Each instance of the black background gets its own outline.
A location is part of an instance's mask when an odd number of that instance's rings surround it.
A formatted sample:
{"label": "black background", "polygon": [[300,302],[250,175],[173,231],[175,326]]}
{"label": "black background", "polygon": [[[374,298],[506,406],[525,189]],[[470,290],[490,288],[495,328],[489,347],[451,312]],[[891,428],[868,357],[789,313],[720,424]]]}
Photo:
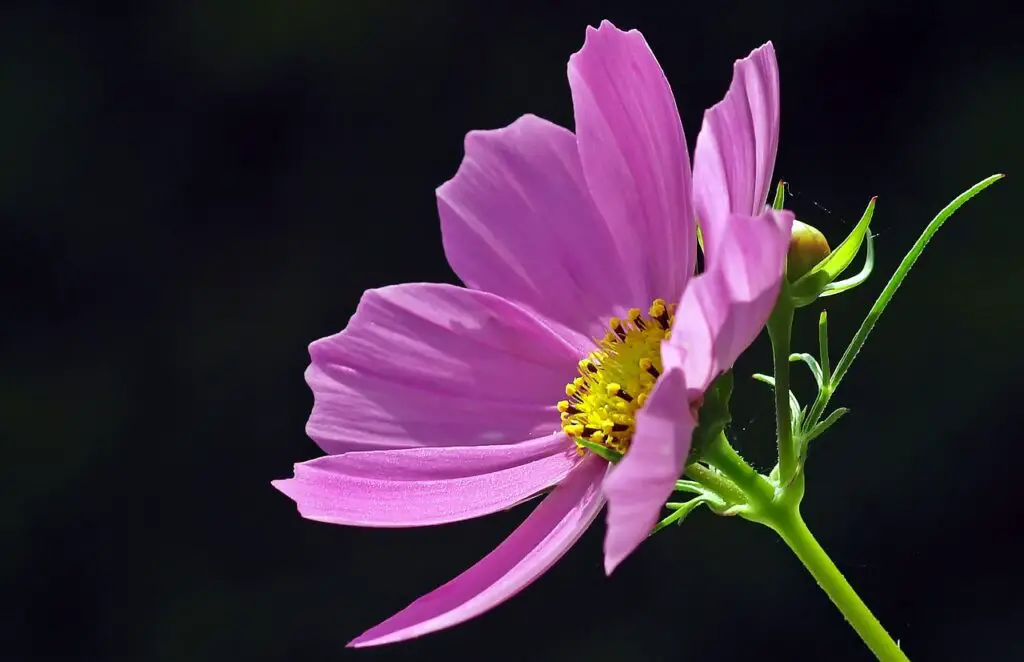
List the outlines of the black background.
{"label": "black background", "polygon": [[[0,12],[0,210],[2,214],[0,400],[3,487],[0,502],[0,657],[6,660],[742,660],[867,660],[868,652],[783,545],[766,528],[702,513],[647,543],[609,579],[602,574],[600,522],[549,573],[518,597],[470,623],[413,642],[356,653],[344,643],[477,560],[523,520],[524,509],[434,530],[353,530],[305,521],[268,483],[319,452],[302,432],[312,399],[302,379],[308,341],[343,328],[365,288],[406,281],[455,281],[442,253],[433,190],[456,171],[466,130],[503,126],[527,111],[573,126],[565,60],[583,43],[584,27],[605,18],[644,31],[674,87],[692,149],[703,110],[725,94],[733,60],[772,38],[781,66],[783,129],[776,175],[792,183],[791,208],[837,243],[876,194],[877,273],[863,289],[828,302],[836,356],[892,270],[932,215],[960,191],[995,171],[1010,176],[960,211],[929,246],[834,400],[854,411],[812,449],[805,512],[809,524],[879,617],[915,660],[1024,660],[1020,469],[1024,312],[1020,303],[1024,73],[1019,22],[994,4],[958,2],[576,2],[183,0],[100,6],[20,1]],[[773,456],[771,392],[746,377],[771,365],[763,337],[739,363],[732,437],[764,469]],[[798,317],[796,350],[811,350],[816,311]]]}

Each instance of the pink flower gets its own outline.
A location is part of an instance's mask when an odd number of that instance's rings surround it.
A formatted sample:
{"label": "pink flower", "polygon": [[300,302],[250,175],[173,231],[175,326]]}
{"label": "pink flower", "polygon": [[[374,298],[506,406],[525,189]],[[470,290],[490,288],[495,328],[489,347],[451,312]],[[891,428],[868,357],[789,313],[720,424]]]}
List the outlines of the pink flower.
{"label": "pink flower", "polygon": [[[437,192],[445,252],[466,288],[437,284],[408,284],[367,291],[345,331],[312,343],[307,378],[316,398],[306,432],[330,455],[296,465],[294,478],[273,483],[310,519],[357,526],[398,527],[440,524],[491,514],[552,490],[511,536],[473,567],[350,643],[364,647],[407,639],[461,623],[516,595],[558,560],[586,530],[607,501],[606,569],[610,573],[650,532],[684,467],[696,422],[692,411],[713,379],[727,369],[763,328],[779,292],[793,216],[764,209],[778,141],[778,75],[773,48],[769,42],[735,65],[734,80],[726,98],[707,112],[697,143],[692,184],[687,147],[671,88],[641,33],[620,31],[608,22],[588,30],[584,47],[568,60],[577,134],[529,114],[500,130],[469,132],[460,169]],[[582,439],[626,454],[615,467],[575,442]],[[705,272],[695,276],[697,216],[705,243]]]}

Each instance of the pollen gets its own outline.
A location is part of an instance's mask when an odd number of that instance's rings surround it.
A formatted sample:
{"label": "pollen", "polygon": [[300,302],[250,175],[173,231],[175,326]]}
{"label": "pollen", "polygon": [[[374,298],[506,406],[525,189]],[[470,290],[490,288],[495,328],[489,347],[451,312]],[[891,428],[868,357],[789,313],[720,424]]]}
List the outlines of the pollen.
{"label": "pollen", "polygon": [[[630,309],[625,319],[613,317],[609,321],[609,330],[603,339],[595,339],[596,349],[578,363],[579,375],[566,385],[566,399],[558,402],[562,428],[574,441],[587,440],[619,453],[628,451],[636,425],[636,414],[642,407],[662,370],[660,346],[662,341],[668,338],[676,308],[657,298],[648,309],[646,315],[639,309]],[[585,446],[578,444],[580,453],[586,452]]]}

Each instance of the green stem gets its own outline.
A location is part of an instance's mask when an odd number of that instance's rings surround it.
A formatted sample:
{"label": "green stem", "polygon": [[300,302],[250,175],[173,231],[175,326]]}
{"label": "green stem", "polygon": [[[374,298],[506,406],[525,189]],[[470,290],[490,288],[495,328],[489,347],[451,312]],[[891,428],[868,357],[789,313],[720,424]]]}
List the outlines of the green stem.
{"label": "green stem", "polygon": [[[910,662],[907,658],[854,591],[808,529],[799,512],[799,498],[802,494],[802,475],[798,475],[792,486],[779,492],[770,480],[751,467],[734,449],[724,434],[720,433],[703,450],[702,457],[711,467],[696,462],[686,466],[686,474],[709,490],[706,495],[713,498],[712,493],[722,498],[731,512],[723,512],[723,503],[711,508],[723,514],[736,514],[765,525],[777,532],[789,546],[869,648],[881,662]],[[658,529],[683,517],[702,501],[710,503],[704,498],[698,497],[690,502],[671,505],[686,512],[671,515],[659,525]],[[797,498],[787,498],[787,492],[797,491]]]}
{"label": "green stem", "polygon": [[941,227],[963,204],[994,183],[1005,176],[997,173],[983,180],[958,196],[937,214],[935,218],[930,222],[901,263],[877,299],[847,348],[836,367],[829,385],[815,402],[807,418],[809,426],[813,426],[826,408],[830,398],[849,369],[882,314],[907,275],[931,239]]}
{"label": "green stem", "polygon": [[770,524],[789,546],[875,656],[881,662],[910,662],[907,657],[852,588],[807,527],[797,509],[781,512]]}
{"label": "green stem", "polygon": [[767,326],[773,349],[774,378],[775,382],[774,386],[776,410],[778,451],[779,455],[779,483],[784,486],[789,484],[797,470],[797,461],[796,450],[793,438],[789,396],[790,390],[789,369],[790,365],[789,361],[791,337],[794,309],[790,296],[783,291],[769,320]]}

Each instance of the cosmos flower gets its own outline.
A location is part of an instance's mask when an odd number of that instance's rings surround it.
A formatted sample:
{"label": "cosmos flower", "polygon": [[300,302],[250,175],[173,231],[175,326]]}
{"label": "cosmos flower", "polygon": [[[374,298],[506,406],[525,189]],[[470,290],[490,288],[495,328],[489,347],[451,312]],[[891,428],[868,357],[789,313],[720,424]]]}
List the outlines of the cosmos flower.
{"label": "cosmos flower", "polygon": [[[475,566],[351,642],[356,647],[404,640],[463,622],[514,596],[555,563],[576,541],[608,502],[605,566],[609,573],[649,535],[686,462],[701,396],[715,377],[728,369],[764,326],[780,288],[793,216],[764,208],[777,148],[779,115],[777,66],[770,42],[735,64],[733,83],[725,99],[707,112],[696,144],[694,173],[671,87],[642,35],[607,23],[588,29],[584,46],[567,64],[577,133],[528,114],[503,129],[469,132],[461,167],[437,192],[445,253],[466,288],[440,284],[405,284],[367,291],[345,331],[312,343],[306,377],[316,399],[306,432],[329,455],[296,465],[294,478],[273,483],[310,519],[354,526],[407,527],[453,522],[501,511],[549,491],[517,530]],[[590,450],[583,441],[625,454],[615,466]],[[704,243],[704,272],[695,276],[698,217]]]}

